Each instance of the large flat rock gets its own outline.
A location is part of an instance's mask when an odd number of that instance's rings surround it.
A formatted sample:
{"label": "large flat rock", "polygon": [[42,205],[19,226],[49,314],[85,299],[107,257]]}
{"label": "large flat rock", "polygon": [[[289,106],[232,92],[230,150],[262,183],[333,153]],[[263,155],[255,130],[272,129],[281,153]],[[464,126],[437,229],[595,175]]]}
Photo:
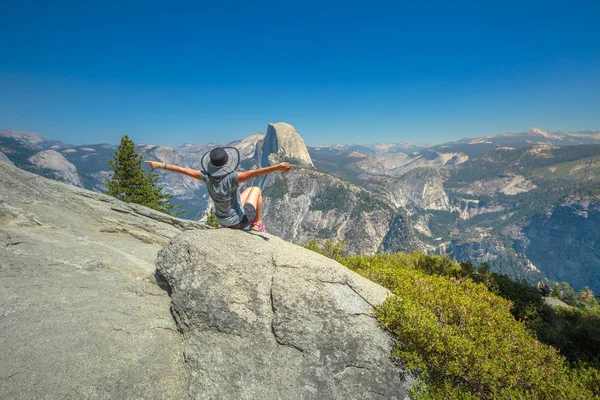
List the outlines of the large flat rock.
{"label": "large flat rock", "polygon": [[226,229],[183,232],[172,240],[158,255],[157,268],[172,287],[172,310],[184,339],[185,370],[189,378],[191,397],[200,399],[406,399],[409,382],[404,379],[405,372],[391,361],[393,342],[374,317],[373,307],[383,302],[389,294],[387,290],[363,278],[334,261],[270,235],[250,233]]}
{"label": "large flat rock", "polygon": [[11,399],[160,398],[169,399],[186,398],[188,386],[183,368],[182,339],[169,312],[170,300],[166,286],[160,287],[154,275],[156,254],[170,239],[183,230],[202,228],[200,224],[170,217],[141,206],[127,204],[113,198],[43,178],[20,170],[6,163],[0,163],[0,399]]}

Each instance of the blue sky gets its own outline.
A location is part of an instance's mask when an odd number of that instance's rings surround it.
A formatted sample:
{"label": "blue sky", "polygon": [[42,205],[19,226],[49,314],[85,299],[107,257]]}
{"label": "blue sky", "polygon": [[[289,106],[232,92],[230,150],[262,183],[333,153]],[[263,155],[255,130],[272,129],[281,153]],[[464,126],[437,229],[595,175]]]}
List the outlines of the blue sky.
{"label": "blue sky", "polygon": [[523,132],[533,125],[552,130],[600,129],[600,1],[562,1],[390,2],[378,1],[178,2],[143,2],[35,1],[19,0],[0,4],[0,128],[34,131],[39,135],[75,144],[106,142],[117,143],[123,134],[129,134],[135,142],[170,145],[234,140],[265,129],[268,122],[284,121],[294,125],[309,145],[339,142],[356,143],[413,141],[434,143],[503,132]]}

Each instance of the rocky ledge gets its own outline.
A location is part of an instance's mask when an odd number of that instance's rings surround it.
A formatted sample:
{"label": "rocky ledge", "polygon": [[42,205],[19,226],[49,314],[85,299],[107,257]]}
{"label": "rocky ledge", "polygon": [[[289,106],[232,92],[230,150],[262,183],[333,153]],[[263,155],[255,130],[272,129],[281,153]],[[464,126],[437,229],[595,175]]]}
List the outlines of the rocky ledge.
{"label": "rocky ledge", "polygon": [[225,229],[208,229],[199,223],[177,219],[142,206],[124,203],[114,198],[43,178],[0,162],[0,361],[0,399],[60,398],[85,399],[139,398],[158,399],[405,399],[411,382],[391,359],[393,341],[374,318],[373,307],[383,302],[389,292],[329,259],[275,237]]}
{"label": "rocky ledge", "polygon": [[124,203],[114,198],[41,177],[0,162],[0,399],[174,399],[187,398],[187,382],[183,372],[182,339],[170,314],[170,298],[165,285],[162,289],[155,278],[155,262],[157,251],[182,230],[205,228],[198,223],[177,219],[142,206]]}
{"label": "rocky ledge", "polygon": [[184,340],[185,368],[192,398],[254,399],[405,399],[410,384],[402,370],[391,361],[392,340],[374,318],[373,307],[383,302],[388,294],[387,290],[365,279],[332,260],[269,235],[248,233],[224,229],[181,233],[160,251],[157,260],[157,268],[172,287],[172,311]]}

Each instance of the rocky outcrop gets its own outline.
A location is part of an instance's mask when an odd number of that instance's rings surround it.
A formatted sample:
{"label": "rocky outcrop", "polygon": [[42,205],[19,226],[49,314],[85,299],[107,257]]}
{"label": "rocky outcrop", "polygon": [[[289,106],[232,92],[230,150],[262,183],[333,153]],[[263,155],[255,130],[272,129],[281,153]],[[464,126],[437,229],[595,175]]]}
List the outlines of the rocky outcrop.
{"label": "rocky outcrop", "polygon": [[37,153],[28,159],[29,162],[37,167],[51,171],[52,177],[53,179],[80,187],[84,187],[77,172],[77,168],[71,163],[61,154],[53,150],[47,150]]}
{"label": "rocky outcrop", "polygon": [[376,193],[378,193],[385,197],[393,204],[397,207],[416,207],[427,210],[450,210],[449,198],[443,187],[443,178],[438,169],[430,168],[416,168],[403,175],[399,178],[381,177],[373,177],[365,181],[363,186]]}
{"label": "rocky outcrop", "polygon": [[178,399],[187,398],[187,382],[183,370],[182,339],[169,312],[170,300],[166,286],[155,278],[155,260],[158,250],[183,230],[205,228],[200,224],[171,217],[142,206],[124,203],[114,198],[50,180],[0,162],[0,361],[0,398],[5,399],[163,398]]}
{"label": "rocky outcrop", "polygon": [[575,308],[562,301],[558,299],[549,297],[543,297],[544,302],[551,307],[556,308],[562,307],[563,308],[572,309]]}
{"label": "rocky outcrop", "polygon": [[500,193],[511,196],[530,191],[535,189],[538,187],[531,181],[522,176],[513,174],[506,174],[506,175],[498,178],[479,181],[476,181],[468,185],[458,189],[455,189],[455,192],[473,196],[494,196]]}
{"label": "rocky outcrop", "polygon": [[388,294],[387,290],[363,278],[331,260],[267,234],[255,234],[225,229],[184,233],[175,238],[159,254],[156,267],[172,288],[172,311],[184,340],[185,371],[189,382],[189,394],[193,398],[244,399],[406,399],[409,382],[403,382],[404,372],[391,361],[392,341],[373,316],[373,307],[383,302]]}
{"label": "rocky outcrop", "polygon": [[14,163],[2,152],[0,152],[0,162],[7,163],[14,166]]}
{"label": "rocky outcrop", "polygon": [[303,165],[309,166],[313,166],[313,164],[305,144],[303,140],[294,127],[286,123],[281,122],[274,124],[269,124],[262,148],[261,162],[261,166],[267,166],[275,164],[282,161],[287,161],[296,162]]}
{"label": "rocky outcrop", "polygon": [[124,203],[112,197],[49,180],[0,162],[0,359],[9,361],[0,363],[0,398],[207,398],[322,399],[405,399],[412,381],[390,358],[394,343],[374,318],[373,309],[384,301],[389,292],[333,261],[272,236],[225,229],[211,230],[200,224],[168,216],[142,206]]}
{"label": "rocky outcrop", "polygon": [[430,168],[416,168],[408,172],[401,177],[399,183],[410,202],[421,209],[446,210],[450,207],[448,197],[444,190],[443,183],[443,179],[438,169]]}

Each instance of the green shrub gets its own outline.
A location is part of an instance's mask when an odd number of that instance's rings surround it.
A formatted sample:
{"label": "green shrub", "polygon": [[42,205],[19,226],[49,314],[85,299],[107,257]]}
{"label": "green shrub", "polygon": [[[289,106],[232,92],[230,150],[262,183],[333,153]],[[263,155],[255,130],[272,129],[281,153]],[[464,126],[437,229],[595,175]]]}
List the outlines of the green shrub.
{"label": "green shrub", "polygon": [[[555,399],[599,399],[598,370],[584,364],[572,368],[554,348],[539,342],[523,322],[517,321],[511,313],[513,303],[491,292],[517,290],[518,286],[511,285],[490,272],[484,266],[476,271],[469,265],[459,265],[444,257],[423,255],[419,253],[399,254],[350,257],[338,260],[351,269],[391,290],[394,294],[377,310],[379,322],[394,334],[397,342],[394,355],[410,369],[419,372],[422,384],[418,388],[415,397],[435,399],[527,399],[532,398]],[[536,306],[523,306],[521,312],[525,317]],[[467,276],[476,276],[481,283],[475,282]]]}
{"label": "green shrub", "polygon": [[[484,263],[476,268],[469,262],[458,264],[447,257],[414,253],[379,254],[372,256],[356,256],[336,259],[349,268],[390,289],[397,295],[402,295],[401,312],[426,322],[428,318],[441,316],[445,321],[453,321],[439,311],[460,307],[469,315],[468,323],[483,328],[470,337],[471,342],[480,342],[482,337],[493,338],[500,344],[506,344],[501,339],[519,333],[520,346],[527,348],[542,346],[552,350],[555,364],[558,356],[562,377],[548,377],[566,384],[564,392],[558,391],[556,396],[547,397],[547,392],[531,391],[544,398],[578,398],[581,390],[588,390],[596,395],[600,394],[600,310],[592,292],[585,288],[580,292],[580,302],[585,302],[585,308],[552,308],[546,304],[536,288],[523,281],[516,281],[504,275],[490,272],[490,268]],[[439,374],[433,382],[424,379],[426,386],[422,386],[418,396],[434,395],[440,398],[462,398],[472,396],[454,380]],[[428,354],[417,347],[414,351],[421,360],[438,359],[435,365],[443,366],[445,362],[458,362],[455,354],[461,354],[457,344],[451,352],[446,344],[437,348],[437,353]],[[466,347],[467,352],[461,355],[472,354],[473,359],[481,357],[499,368],[502,364],[502,352],[493,347]],[[446,333],[437,331],[429,326],[417,325],[416,330],[404,332],[409,337],[418,337],[424,340],[421,345],[429,342],[436,344],[439,336]],[[436,281],[429,286],[435,298],[430,298],[423,288],[407,292],[406,286],[420,287],[412,282],[416,279],[410,274]],[[505,302],[499,320],[492,307],[484,301],[489,296],[497,303]],[[311,241],[306,247],[328,255],[315,241]],[[514,393],[507,391],[502,396],[514,395],[516,399],[527,395],[517,389]],[[489,374],[482,378],[503,382],[497,375]],[[394,320],[390,316],[395,306],[387,305],[387,318]],[[523,359],[516,358],[507,350],[512,362],[523,363]],[[465,338],[452,337],[449,343],[461,343]],[[489,316],[483,318],[481,311],[491,307]],[[464,289],[476,284],[482,292]],[[398,353],[399,358],[406,362],[410,360],[405,354]],[[540,370],[539,358],[531,367]],[[473,312],[476,303],[480,303],[480,312]],[[557,386],[556,381],[548,382],[551,387]],[[517,331],[511,324],[520,324]],[[575,387],[568,383],[569,379],[573,380]],[[545,345],[537,344],[536,337]],[[425,369],[421,372],[427,375],[429,370]],[[448,289],[448,282],[455,286]],[[553,346],[559,350],[559,357]],[[457,293],[454,288],[463,290]],[[474,379],[466,374],[468,380]],[[474,396],[484,396],[480,393]]]}
{"label": "green shrub", "polygon": [[218,221],[215,213],[214,208],[211,208],[210,213],[209,213],[205,216],[207,217],[206,219],[207,225],[208,225],[214,228],[218,228],[220,225]]}
{"label": "green shrub", "polygon": [[558,307],[550,310],[550,314],[544,321],[537,330],[538,336],[543,341],[559,348],[562,354],[570,361],[582,361],[594,363],[600,367],[600,310],[597,308],[586,310],[571,308]]}
{"label": "green shrub", "polygon": [[321,247],[316,240],[312,239],[304,245],[304,248],[314,251],[320,254],[333,259],[337,260],[346,255],[347,249],[347,243],[341,239],[335,242],[327,239]]}

